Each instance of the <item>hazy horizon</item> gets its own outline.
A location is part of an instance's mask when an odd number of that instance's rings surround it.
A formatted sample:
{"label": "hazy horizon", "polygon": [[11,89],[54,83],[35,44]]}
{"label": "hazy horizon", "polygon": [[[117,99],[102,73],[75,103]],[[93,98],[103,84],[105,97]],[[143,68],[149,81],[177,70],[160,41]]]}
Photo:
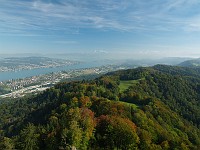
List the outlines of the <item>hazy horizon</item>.
{"label": "hazy horizon", "polygon": [[155,53],[142,52],[128,53],[130,52],[125,53],[121,52],[116,53],[112,52],[100,52],[94,51],[92,52],[81,52],[57,53],[0,53],[0,58],[13,57],[40,57],[59,58],[67,58],[72,59],[76,57],[77,58],[85,57],[85,59],[91,58],[96,60],[101,59],[120,60],[141,60],[146,59],[151,60],[156,59],[177,58],[184,59],[182,58],[193,59],[199,58],[198,55],[172,55],[167,55],[167,54],[162,56]]}

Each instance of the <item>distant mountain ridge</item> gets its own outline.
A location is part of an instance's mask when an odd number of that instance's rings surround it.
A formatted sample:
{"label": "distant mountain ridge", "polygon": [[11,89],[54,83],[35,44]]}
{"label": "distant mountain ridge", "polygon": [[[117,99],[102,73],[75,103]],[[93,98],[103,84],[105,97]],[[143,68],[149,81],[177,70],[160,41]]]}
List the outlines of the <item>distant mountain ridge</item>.
{"label": "distant mountain ridge", "polygon": [[200,67],[200,58],[195,59],[189,60],[183,62],[179,64],[179,66],[188,67]]}

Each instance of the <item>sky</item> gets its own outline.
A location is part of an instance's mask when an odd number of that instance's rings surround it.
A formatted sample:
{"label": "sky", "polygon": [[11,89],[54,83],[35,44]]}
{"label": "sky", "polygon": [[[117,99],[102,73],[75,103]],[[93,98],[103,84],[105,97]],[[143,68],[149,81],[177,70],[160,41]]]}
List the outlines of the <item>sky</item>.
{"label": "sky", "polygon": [[178,57],[200,57],[200,0],[0,0],[0,54],[23,53],[61,53],[101,53],[108,54],[115,53],[119,55],[135,57],[143,56],[148,57],[169,57],[173,56]]}

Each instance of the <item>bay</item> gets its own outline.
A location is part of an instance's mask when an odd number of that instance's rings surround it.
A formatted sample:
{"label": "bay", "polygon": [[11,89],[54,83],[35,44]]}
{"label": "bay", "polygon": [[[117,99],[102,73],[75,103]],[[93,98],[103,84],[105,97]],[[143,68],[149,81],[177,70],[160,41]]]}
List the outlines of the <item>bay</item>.
{"label": "bay", "polygon": [[99,67],[103,65],[106,65],[106,63],[102,62],[87,62],[83,63],[77,64],[74,65],[66,66],[51,68],[41,68],[29,70],[23,70],[15,72],[16,71],[8,72],[0,72],[0,81],[4,81],[14,79],[18,79],[34,76],[45,74],[52,73],[52,72],[65,71],[73,70],[78,69],[90,68],[95,67]]}

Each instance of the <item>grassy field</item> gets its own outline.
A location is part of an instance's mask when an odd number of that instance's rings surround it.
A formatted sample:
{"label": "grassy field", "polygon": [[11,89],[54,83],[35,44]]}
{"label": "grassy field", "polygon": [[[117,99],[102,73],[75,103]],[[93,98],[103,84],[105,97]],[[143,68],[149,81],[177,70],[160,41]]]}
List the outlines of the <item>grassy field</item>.
{"label": "grassy field", "polygon": [[120,92],[122,92],[126,91],[129,87],[135,85],[133,84],[139,83],[140,80],[144,80],[143,79],[140,79],[136,80],[130,80],[120,81],[120,86],[119,84]]}
{"label": "grassy field", "polygon": [[125,102],[119,101],[119,103],[123,103],[121,104],[126,105],[133,108],[137,109],[139,107],[135,104]]}

